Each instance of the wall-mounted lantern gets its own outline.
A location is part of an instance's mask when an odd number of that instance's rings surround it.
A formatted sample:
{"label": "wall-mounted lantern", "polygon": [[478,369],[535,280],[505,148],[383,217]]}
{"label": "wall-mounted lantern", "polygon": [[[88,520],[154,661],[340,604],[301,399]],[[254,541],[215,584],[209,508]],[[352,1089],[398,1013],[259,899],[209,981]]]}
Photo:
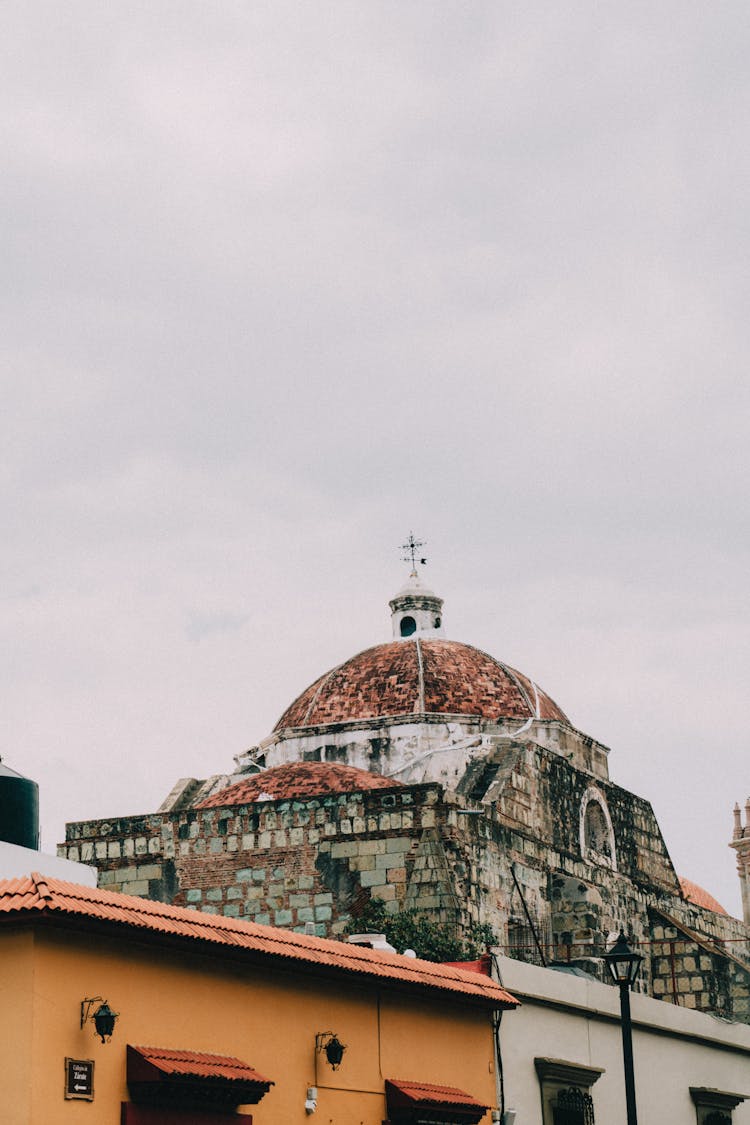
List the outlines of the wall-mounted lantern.
{"label": "wall-mounted lantern", "polygon": [[345,1044],[341,1043],[335,1033],[330,1032],[318,1033],[316,1036],[316,1051],[325,1053],[328,1062],[333,1070],[337,1070],[341,1063],[345,1052],[347,1048]]}
{"label": "wall-mounted lantern", "polygon": [[[100,997],[88,998],[81,1001],[81,1014],[80,1025],[82,1029],[88,1020],[92,1020],[96,1029],[96,1033],[100,1036],[102,1043],[111,1038],[119,1013],[112,1011],[106,1000]],[[99,1002],[99,1007],[93,1012],[92,1008]]]}

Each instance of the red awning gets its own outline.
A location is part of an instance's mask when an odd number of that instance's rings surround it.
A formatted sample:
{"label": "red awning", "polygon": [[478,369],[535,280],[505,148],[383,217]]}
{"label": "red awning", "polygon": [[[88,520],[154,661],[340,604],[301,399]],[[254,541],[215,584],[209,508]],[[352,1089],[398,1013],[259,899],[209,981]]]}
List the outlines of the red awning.
{"label": "red awning", "polygon": [[419,1082],[399,1080],[385,1080],[386,1099],[389,1118],[393,1125],[432,1125],[437,1122],[446,1125],[477,1125],[489,1107],[479,1102],[469,1094],[458,1088]]}
{"label": "red awning", "polygon": [[224,1109],[246,1104],[257,1104],[274,1083],[263,1076],[237,1057],[166,1048],[127,1046],[127,1082],[133,1102],[141,1104],[170,1106],[194,1109]]}

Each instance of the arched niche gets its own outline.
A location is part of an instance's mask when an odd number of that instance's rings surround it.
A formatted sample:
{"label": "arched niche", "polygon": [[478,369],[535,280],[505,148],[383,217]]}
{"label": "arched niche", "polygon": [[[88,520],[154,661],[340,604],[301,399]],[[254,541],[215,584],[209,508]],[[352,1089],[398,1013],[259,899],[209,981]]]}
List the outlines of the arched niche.
{"label": "arched niche", "polygon": [[604,795],[597,787],[591,786],[586,791],[581,802],[580,817],[580,844],[582,857],[590,862],[610,867],[615,871],[617,867],[616,856],[615,837],[610,815]]}

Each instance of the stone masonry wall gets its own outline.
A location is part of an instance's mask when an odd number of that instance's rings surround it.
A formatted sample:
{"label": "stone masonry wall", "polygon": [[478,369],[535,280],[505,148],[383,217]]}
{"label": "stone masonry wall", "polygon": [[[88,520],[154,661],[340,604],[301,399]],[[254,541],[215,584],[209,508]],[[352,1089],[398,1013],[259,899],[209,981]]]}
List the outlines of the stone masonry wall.
{"label": "stone masonry wall", "polygon": [[661,949],[672,940],[653,912],[660,911],[681,927],[680,965],[676,969],[678,1002],[748,1019],[749,932],[742,922],[698,908],[683,899],[650,805],[605,782],[597,781],[611,813],[616,842],[616,866],[602,856],[581,854],[579,808],[593,778],[539,746],[518,744],[505,748],[493,786],[502,777],[504,786],[494,802],[478,807],[470,796],[447,792],[434,783],[302,799],[265,801],[245,806],[179,810],[146,816],[70,824],[60,855],[97,865],[101,887],[300,931],[309,926],[320,936],[338,937],[372,895],[385,901],[388,912],[416,906],[438,922],[464,930],[475,924],[488,925],[506,950],[530,916],[547,958],[574,960],[601,972],[600,957],[611,934],[622,928],[643,946],[642,988],[658,996],[673,999],[673,956]]}
{"label": "stone masonry wall", "polygon": [[175,813],[70,825],[61,854],[79,856],[99,867],[99,884],[113,890],[154,898],[195,909],[300,930],[311,922],[320,936],[341,934],[357,905],[375,894],[392,912],[417,902],[438,920],[455,924],[459,910],[440,839],[443,816],[438,785],[423,785],[401,790],[376,790],[291,801],[272,801],[246,806],[179,811]]}

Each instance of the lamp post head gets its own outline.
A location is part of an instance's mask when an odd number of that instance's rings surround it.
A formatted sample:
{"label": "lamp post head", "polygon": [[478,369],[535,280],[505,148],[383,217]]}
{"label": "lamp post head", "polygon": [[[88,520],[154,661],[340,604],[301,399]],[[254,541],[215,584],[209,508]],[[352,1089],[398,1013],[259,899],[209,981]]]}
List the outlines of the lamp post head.
{"label": "lamp post head", "polygon": [[643,958],[640,954],[632,950],[628,945],[623,931],[621,930],[614,945],[603,957],[614,983],[630,988],[636,980]]}

